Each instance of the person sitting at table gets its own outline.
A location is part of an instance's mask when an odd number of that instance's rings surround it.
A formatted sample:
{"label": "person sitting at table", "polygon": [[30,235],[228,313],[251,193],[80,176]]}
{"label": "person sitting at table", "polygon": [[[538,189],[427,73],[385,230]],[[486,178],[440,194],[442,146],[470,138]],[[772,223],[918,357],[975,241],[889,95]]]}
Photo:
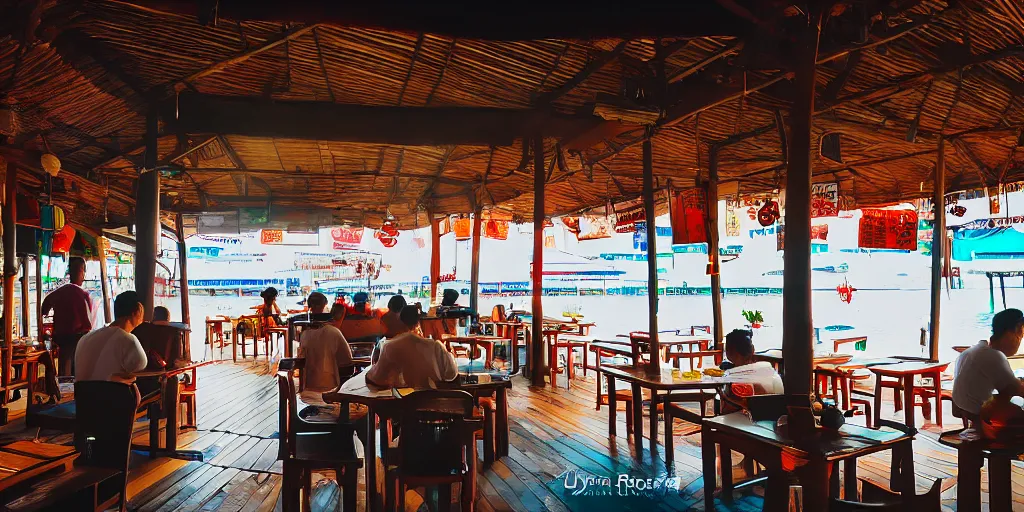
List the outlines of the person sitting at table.
{"label": "person sitting at table", "polygon": [[330,312],[330,318],[329,323],[340,331],[345,321],[347,314],[347,308],[342,304],[336,303],[332,305]]}
{"label": "person sitting at table", "polygon": [[46,316],[53,310],[53,341],[60,349],[59,375],[73,375],[76,358],[76,349],[80,339],[93,328],[91,317],[93,304],[88,292],[82,288],[86,274],[85,259],[73,256],[69,261],[68,270],[70,282],[49,293],[44,299],[41,305],[41,315]]}
{"label": "person sitting at table", "polygon": [[[322,392],[336,390],[341,383],[339,368],[349,366],[353,363],[351,348],[340,330],[328,322],[311,324],[302,331],[299,340],[298,357],[306,359],[303,375],[304,387],[307,391]],[[306,299],[312,314],[322,314],[327,304],[327,298],[322,293],[314,292]]]}
{"label": "person sitting at table", "polygon": [[396,336],[405,330],[402,322],[400,316],[402,310],[407,304],[406,299],[401,295],[393,295],[388,303],[388,310],[381,318],[384,328],[384,336],[390,338]]}
{"label": "person sitting at table", "polygon": [[999,414],[999,410],[1008,407],[1016,407],[1016,413],[1020,414],[1020,408],[1009,403],[1009,399],[1015,396],[1024,396],[1024,385],[1014,374],[1007,357],[1016,354],[1024,337],[1024,312],[1018,309],[1008,309],[994,315],[992,322],[992,337],[988,340],[982,340],[959,355],[954,367],[954,376],[952,399],[954,406],[964,413],[967,418],[975,422],[979,419],[983,404],[993,398],[993,391],[998,391],[998,398],[986,407],[989,413]]}
{"label": "person sitting at table", "polygon": [[[138,339],[132,331],[143,322],[143,305],[136,291],[127,291],[118,295],[114,302],[115,320],[107,326],[93,331],[82,337],[78,344],[75,362],[75,378],[79,381],[95,380],[106,381],[119,381],[118,374],[129,374],[141,371],[146,367],[148,361],[146,353]],[[140,385],[140,393],[145,396],[148,392]]]}
{"label": "person sitting at table", "polygon": [[279,294],[278,290],[273,287],[269,287],[262,291],[260,295],[264,302],[262,305],[256,306],[257,313],[261,320],[264,328],[281,325],[281,311],[275,300]]}
{"label": "person sitting at table", "polygon": [[[780,394],[784,392],[782,379],[772,365],[766,361],[754,361],[754,346],[752,340],[752,333],[747,330],[735,329],[725,337],[725,354],[728,360],[733,366],[725,371],[724,377],[737,381],[728,386],[723,396],[724,402],[738,408],[746,408],[746,398],[754,395],[771,394]],[[725,407],[723,412],[729,408]]]}
{"label": "person sitting at table", "polygon": [[366,382],[370,385],[379,388],[397,387],[434,388],[438,382],[454,380],[458,374],[457,364],[454,357],[440,341],[421,337],[414,332],[419,322],[419,308],[412,306],[405,306],[400,315],[403,325],[404,332],[386,341],[381,348],[379,359],[366,372]]}
{"label": "person sitting at table", "polygon": [[153,318],[152,323],[155,325],[169,325],[170,321],[170,315],[169,311],[166,307],[162,306],[156,306],[153,310]]}

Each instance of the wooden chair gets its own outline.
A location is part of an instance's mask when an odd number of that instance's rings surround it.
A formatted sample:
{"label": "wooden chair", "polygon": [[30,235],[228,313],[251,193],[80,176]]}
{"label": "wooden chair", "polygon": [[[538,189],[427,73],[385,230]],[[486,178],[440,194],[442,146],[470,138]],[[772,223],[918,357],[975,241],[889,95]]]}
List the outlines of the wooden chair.
{"label": "wooden chair", "polygon": [[[674,447],[673,420],[677,418],[699,425],[706,416],[707,402],[715,399],[715,393],[701,390],[691,392],[670,394],[659,397],[663,405],[663,412],[665,424],[664,433],[665,460],[666,468],[671,468],[674,458]],[[695,414],[679,405],[687,402],[695,402],[699,404],[699,413]]]}
{"label": "wooden chair", "polygon": [[[603,350],[599,348],[595,352],[596,395],[596,410],[600,410],[602,405],[609,405],[609,399],[607,393],[602,393],[602,380],[600,368],[602,358],[615,358],[617,354]],[[625,403],[627,433],[632,433],[633,429],[632,418],[632,393],[630,389],[618,389],[610,391],[615,393],[617,402]]]}
{"label": "wooden chair", "polygon": [[918,495],[912,498],[910,503],[905,503],[900,495],[878,486],[870,481],[862,480],[862,495],[865,502],[859,502],[834,498],[830,502],[830,512],[902,512],[909,509],[919,512],[941,512],[941,492],[942,478],[937,478],[928,492],[923,495]]}
{"label": "wooden chair", "polygon": [[720,365],[724,358],[722,349],[711,349],[707,350],[702,350],[687,352],[674,352],[667,354],[672,361],[675,368],[680,368],[680,360],[685,359],[689,361],[689,366],[691,370],[695,370],[701,368],[703,360],[708,357],[712,357],[716,365]]}
{"label": "wooden chair", "polygon": [[405,510],[405,488],[439,486],[441,500],[450,500],[452,483],[461,483],[461,511],[474,511],[476,448],[474,434],[480,427],[481,419],[473,417],[473,396],[462,390],[424,390],[415,392],[402,399],[403,407],[400,417],[402,432],[398,439],[397,450],[388,450],[397,459],[387,462],[386,476],[389,490],[385,497],[385,510],[396,510],[394,490],[397,494],[397,510]]}
{"label": "wooden chair", "polygon": [[280,402],[279,419],[279,458],[283,463],[282,508],[286,511],[300,510],[309,510],[312,471],[326,469],[334,469],[342,495],[338,502],[338,510],[356,510],[357,472],[362,465],[362,459],[356,455],[353,431],[350,427],[334,431],[311,432],[299,426],[306,421],[299,418],[297,408],[296,392],[293,379],[288,372],[279,372],[278,377]]}
{"label": "wooden chair", "polygon": [[559,349],[565,349],[566,355],[566,362],[565,366],[567,382],[567,389],[571,387],[571,382],[575,375],[575,349],[582,349],[584,354],[583,362],[584,372],[586,372],[586,353],[589,343],[587,339],[561,337],[568,334],[560,330],[545,330],[544,333],[548,342],[551,386],[555,388],[557,376],[560,372],[557,358]]}
{"label": "wooden chair", "polygon": [[650,348],[650,337],[647,332],[639,331],[634,331],[629,333],[629,337],[631,346],[632,358],[634,367],[641,365],[649,359],[648,355]]}

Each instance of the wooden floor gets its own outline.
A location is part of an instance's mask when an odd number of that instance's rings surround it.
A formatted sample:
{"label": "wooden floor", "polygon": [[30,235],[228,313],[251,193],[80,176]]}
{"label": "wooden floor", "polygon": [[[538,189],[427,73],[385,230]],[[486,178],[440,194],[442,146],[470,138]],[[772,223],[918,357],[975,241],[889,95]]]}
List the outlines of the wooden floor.
{"label": "wooden floor", "polygon": [[[592,378],[573,380],[572,390],[560,389],[531,390],[524,379],[517,377],[510,395],[511,453],[479,475],[477,510],[567,511],[572,510],[703,510],[703,484],[697,428],[679,421],[675,422],[676,448],[674,469],[666,474],[661,443],[651,452],[645,439],[642,460],[635,459],[628,437],[610,438],[607,433],[607,412],[594,409],[594,383]],[[165,458],[151,459],[141,452],[133,454],[129,486],[130,510],[272,511],[280,509],[281,476],[277,453],[277,387],[267,362],[219,363],[200,369],[198,397],[198,430],[180,434],[181,448],[201,451],[203,462]],[[926,423],[914,445],[919,492],[923,492],[935,478],[943,478],[943,508],[955,511],[956,453],[936,443],[939,427]],[[678,490],[625,498],[616,497],[619,474],[655,479],[677,476]],[[334,510],[341,493],[329,473],[314,483],[313,510]],[[572,495],[572,477],[587,474],[611,479],[611,496]],[[860,459],[860,477],[888,483],[888,456],[882,455]],[[718,502],[718,510],[752,511],[761,509],[761,488],[738,492],[729,507]],[[1016,462],[1013,471],[1015,509],[1024,510],[1024,466]],[[17,419],[0,431],[1,440],[35,436]],[[407,510],[427,510],[418,494],[407,494]],[[70,443],[70,435],[48,435],[44,430],[41,439]],[[146,444],[145,422],[138,423],[136,442]],[[619,432],[625,432],[624,414],[620,413]],[[363,510],[364,496],[360,490],[359,510]],[[950,416],[946,429],[957,425]],[[891,401],[883,409],[891,416]],[[742,472],[737,457],[735,472]]]}

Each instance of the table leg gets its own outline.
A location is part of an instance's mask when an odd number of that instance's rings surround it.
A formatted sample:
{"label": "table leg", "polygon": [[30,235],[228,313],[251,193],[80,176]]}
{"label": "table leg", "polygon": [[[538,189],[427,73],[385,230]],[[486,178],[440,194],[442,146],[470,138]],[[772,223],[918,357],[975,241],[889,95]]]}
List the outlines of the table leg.
{"label": "table leg", "polygon": [[642,389],[638,383],[632,383],[631,387],[632,391],[633,419],[633,426],[634,430],[633,434],[635,451],[634,456],[640,460],[642,457],[643,437],[642,414]]}
{"label": "table leg", "polygon": [[989,487],[990,509],[993,512],[1010,512],[1012,508],[1011,475],[1011,465],[1009,457],[1000,455],[993,455],[989,457]]}
{"label": "table leg", "polygon": [[981,470],[984,460],[980,451],[968,446],[958,449],[957,503],[959,512],[981,512]]}
{"label": "table leg", "polygon": [[839,470],[837,464],[830,473],[829,480],[829,490],[830,496],[835,497],[839,497],[841,488],[839,474]]}
{"label": "table leg", "polygon": [[905,425],[910,428],[915,428],[915,415],[914,400],[915,394],[914,375],[908,375],[903,378],[904,384]]}
{"label": "table leg", "polygon": [[722,493],[721,498],[722,502],[731,503],[733,500],[732,492],[734,487],[733,483],[732,464],[732,458],[731,449],[723,445],[719,445],[720,471]]}
{"label": "table leg", "polygon": [[939,427],[943,427],[943,413],[942,400],[941,377],[941,373],[936,371],[933,375],[933,382],[935,398],[934,416],[935,422]]}
{"label": "table leg", "polygon": [[823,511],[829,509],[829,480],[832,463],[823,460],[813,461],[798,469],[798,475],[802,488],[803,510],[814,511]]}
{"label": "table leg", "polygon": [[550,382],[551,389],[557,388],[557,375],[558,371],[557,362],[557,344],[549,342],[549,360]]}
{"label": "table leg", "polygon": [[498,457],[503,457],[509,455],[509,441],[510,437],[509,428],[507,390],[503,387],[499,387],[496,393],[496,417],[498,441],[497,445]]}
{"label": "table leg", "polygon": [[589,343],[584,341],[583,345],[582,356],[583,360],[582,362],[583,374],[585,378],[587,376],[588,364]]}
{"label": "table leg", "polygon": [[165,435],[165,449],[169,452],[173,452],[177,451],[177,439],[180,393],[180,382],[176,376],[172,376],[167,379],[164,390],[166,426]]}
{"label": "table leg", "polygon": [[882,399],[882,376],[875,374],[875,388],[873,400],[874,402],[873,423],[876,427],[879,425]]}
{"label": "table leg", "polygon": [[[705,511],[714,511],[714,495],[717,485],[715,480],[716,470],[716,448],[715,444],[706,431],[702,429],[701,435],[702,457],[702,471],[704,482],[704,493]],[[707,482],[708,478],[713,481]]]}
{"label": "table leg", "polygon": [[844,499],[850,501],[858,501],[857,458],[851,458],[844,461]]}
{"label": "table leg", "polygon": [[651,391],[651,399],[649,407],[649,414],[650,428],[648,434],[649,444],[652,460],[656,452],[656,442],[658,434],[658,414],[657,409],[658,399],[657,390],[653,389]]}
{"label": "table leg", "polygon": [[366,482],[366,507],[367,511],[373,511],[378,510],[377,502],[376,467],[376,450],[375,413],[372,405],[367,405],[367,419],[368,431],[365,440],[364,458],[366,462],[365,476]]}
{"label": "table leg", "polygon": [[231,340],[232,348],[232,358],[233,362],[237,362],[237,328],[232,330]]}
{"label": "table leg", "polygon": [[[613,376],[609,374],[607,377],[607,394],[609,411],[608,412],[609,418],[608,423],[609,435],[613,437],[616,436],[617,410],[617,403],[615,391],[615,380]],[[600,404],[600,383],[599,381],[597,390],[598,394],[598,401]],[[627,411],[627,415],[631,413],[631,411]]]}
{"label": "table leg", "polygon": [[916,499],[916,484],[912,442],[909,440],[898,443],[893,449],[893,465],[898,459],[899,469],[899,486],[897,487],[891,484],[892,490],[897,490],[901,493],[904,503],[909,503]]}

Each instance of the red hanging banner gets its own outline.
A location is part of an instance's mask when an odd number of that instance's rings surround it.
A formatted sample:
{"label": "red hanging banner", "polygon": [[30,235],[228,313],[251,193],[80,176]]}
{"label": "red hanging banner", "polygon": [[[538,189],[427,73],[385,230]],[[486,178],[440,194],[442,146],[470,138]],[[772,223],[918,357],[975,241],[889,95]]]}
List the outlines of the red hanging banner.
{"label": "red hanging banner", "polygon": [[509,226],[508,221],[490,220],[484,221],[484,236],[487,238],[499,240],[505,240],[508,238]]}
{"label": "red hanging banner", "polygon": [[335,227],[331,229],[331,235],[334,241],[343,244],[358,246],[361,242],[363,236],[364,228]]}
{"label": "red hanging banner", "polygon": [[672,200],[671,219],[673,244],[684,244],[707,243],[707,234],[705,221],[707,208],[706,190],[701,187],[675,191]]}
{"label": "red hanging banner", "polygon": [[471,233],[471,219],[467,217],[462,217],[455,220],[452,224],[453,230],[455,234],[455,239],[458,241],[469,240]]}
{"label": "red hanging banner", "polygon": [[644,205],[638,205],[616,213],[616,218],[615,231],[619,233],[627,233],[634,232],[636,222],[641,222],[646,220]]}
{"label": "red hanging banner", "polygon": [[917,213],[912,210],[896,210],[864,209],[859,223],[858,246],[864,248],[896,249],[913,251],[917,249],[917,232],[918,224]]}

